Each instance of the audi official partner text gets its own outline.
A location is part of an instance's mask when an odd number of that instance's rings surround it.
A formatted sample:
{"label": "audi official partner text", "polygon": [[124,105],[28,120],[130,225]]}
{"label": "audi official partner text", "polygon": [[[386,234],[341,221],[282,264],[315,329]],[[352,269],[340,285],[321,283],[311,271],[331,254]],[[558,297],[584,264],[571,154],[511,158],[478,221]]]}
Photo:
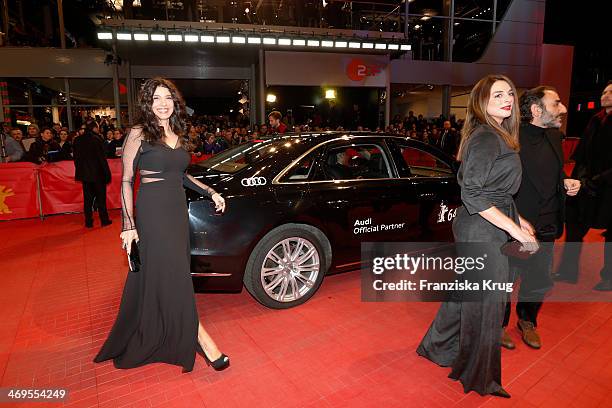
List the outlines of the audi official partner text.
{"label": "audi official partner text", "polygon": [[395,241],[444,242],[452,240],[451,225],[456,209],[460,203],[460,192],[456,180],[456,162],[434,147],[416,140],[386,134],[329,132],[278,136],[250,142],[223,152],[189,168],[190,173],[222,194],[227,202],[227,211],[221,215],[215,213],[212,201],[192,191],[187,191],[191,232],[192,273],[198,285],[207,290],[240,291],[243,285],[262,304],[272,308],[288,308],[305,302],[316,292],[326,274],[359,269],[361,242],[391,242]]}

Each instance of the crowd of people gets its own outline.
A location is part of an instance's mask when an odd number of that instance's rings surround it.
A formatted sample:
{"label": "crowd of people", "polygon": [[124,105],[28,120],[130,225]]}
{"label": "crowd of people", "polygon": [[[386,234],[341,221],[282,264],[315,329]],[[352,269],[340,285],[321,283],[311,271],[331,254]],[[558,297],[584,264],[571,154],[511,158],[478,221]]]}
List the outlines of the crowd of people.
{"label": "crowd of people", "polygon": [[[192,153],[197,157],[215,154],[231,147],[269,135],[291,132],[297,133],[346,130],[341,126],[333,128],[308,124],[293,124],[290,118],[285,117],[278,111],[272,111],[268,116],[267,123],[251,126],[245,118],[233,120],[226,116],[201,115],[192,117],[187,126],[187,131],[194,149]],[[86,130],[86,124],[81,125],[77,131],[71,131],[57,122],[50,127],[40,127],[33,123],[28,126],[25,135],[20,127],[12,127],[10,122],[5,122],[2,127],[1,162],[27,161],[37,164],[66,160],[73,160],[73,144],[76,138],[83,135]],[[459,144],[460,136],[461,120],[457,121],[452,116],[449,121],[441,115],[437,118],[427,119],[421,115],[415,116],[411,110],[406,117],[396,115],[389,127],[372,129],[358,125],[354,131],[370,131],[390,133],[413,138],[436,146],[451,155],[455,154]],[[84,123],[94,119],[99,125],[97,133],[104,143],[107,158],[117,158],[121,157],[124,140],[130,129],[119,127],[115,119],[104,118],[85,118]]]}

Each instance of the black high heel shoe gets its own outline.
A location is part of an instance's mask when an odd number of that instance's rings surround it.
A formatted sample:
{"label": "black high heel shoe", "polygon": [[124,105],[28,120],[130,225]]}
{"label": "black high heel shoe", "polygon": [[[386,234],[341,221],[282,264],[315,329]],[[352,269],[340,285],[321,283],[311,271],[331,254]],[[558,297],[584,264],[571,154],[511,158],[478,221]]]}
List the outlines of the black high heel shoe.
{"label": "black high heel shoe", "polygon": [[491,393],[490,395],[503,398],[511,398],[511,395],[506,391],[502,388],[500,388],[500,389]]}
{"label": "black high heel shoe", "polygon": [[196,345],[196,352],[203,357],[208,365],[213,367],[217,371],[221,371],[229,367],[230,363],[229,357],[223,354],[217,359],[213,361],[209,359],[201,346],[198,341]]}

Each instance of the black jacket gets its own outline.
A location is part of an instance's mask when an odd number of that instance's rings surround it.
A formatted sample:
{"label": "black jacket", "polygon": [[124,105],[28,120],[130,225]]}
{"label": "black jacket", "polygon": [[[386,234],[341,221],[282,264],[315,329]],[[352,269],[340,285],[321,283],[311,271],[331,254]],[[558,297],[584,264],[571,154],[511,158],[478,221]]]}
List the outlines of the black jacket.
{"label": "black jacket", "polygon": [[111,173],[106,158],[106,154],[103,142],[98,136],[93,133],[89,132],[76,138],[73,144],[73,152],[75,167],[75,180],[87,182],[100,182],[109,183],[111,179]]}
{"label": "black jacket", "polygon": [[[545,191],[557,190],[555,197],[557,202],[556,239],[562,235],[565,215],[565,201],[566,193],[563,182],[566,177],[563,169],[564,161],[562,146],[561,142],[563,134],[557,129],[545,129],[544,134],[547,144],[537,142],[543,129],[524,122],[520,127],[519,136],[521,165],[522,163],[522,176],[521,185],[515,197],[515,202],[520,215],[537,228],[539,224],[538,220],[545,198]],[[544,171],[552,166],[558,166],[559,170],[556,186],[544,185],[550,181],[541,177]],[[541,158],[552,156],[543,154],[541,149],[552,148],[557,163],[551,163]]]}
{"label": "black jacket", "polygon": [[26,156],[28,161],[38,164],[42,163],[48,160],[49,152],[55,152],[59,153],[61,149],[58,143],[53,140],[45,141],[39,137],[32,143],[28,152]]}
{"label": "black jacket", "polygon": [[572,174],[572,178],[580,179],[584,184],[577,196],[568,199],[568,205],[572,205],[572,219],[567,221],[583,223],[592,228],[610,228],[612,221],[612,113],[607,114],[603,109],[591,119],[585,131],[572,156],[576,163]]}

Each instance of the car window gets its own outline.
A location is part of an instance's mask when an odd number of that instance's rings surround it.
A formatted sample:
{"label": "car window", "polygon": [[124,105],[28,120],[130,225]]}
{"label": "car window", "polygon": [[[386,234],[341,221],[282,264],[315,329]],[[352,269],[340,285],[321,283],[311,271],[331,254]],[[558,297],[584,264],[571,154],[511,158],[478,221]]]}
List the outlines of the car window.
{"label": "car window", "polygon": [[391,175],[388,158],[384,151],[379,145],[373,144],[356,144],[328,149],[321,159],[320,171],[316,175],[316,180],[338,180],[369,179],[390,178]]}
{"label": "car window", "polygon": [[221,152],[204,161],[197,163],[197,166],[203,167],[226,173],[235,173],[247,166],[254,163],[275,152],[275,148],[270,146],[271,141],[267,140],[245,143],[230,149]]}
{"label": "car window", "polygon": [[454,174],[450,166],[432,154],[423,150],[410,146],[399,144],[398,146],[401,157],[408,168],[411,175],[419,177],[447,177]]}
{"label": "car window", "polygon": [[304,157],[297,163],[291,167],[287,173],[281,178],[280,182],[297,182],[304,181],[308,179],[311,173],[314,166],[315,158],[315,153],[313,152]]}

